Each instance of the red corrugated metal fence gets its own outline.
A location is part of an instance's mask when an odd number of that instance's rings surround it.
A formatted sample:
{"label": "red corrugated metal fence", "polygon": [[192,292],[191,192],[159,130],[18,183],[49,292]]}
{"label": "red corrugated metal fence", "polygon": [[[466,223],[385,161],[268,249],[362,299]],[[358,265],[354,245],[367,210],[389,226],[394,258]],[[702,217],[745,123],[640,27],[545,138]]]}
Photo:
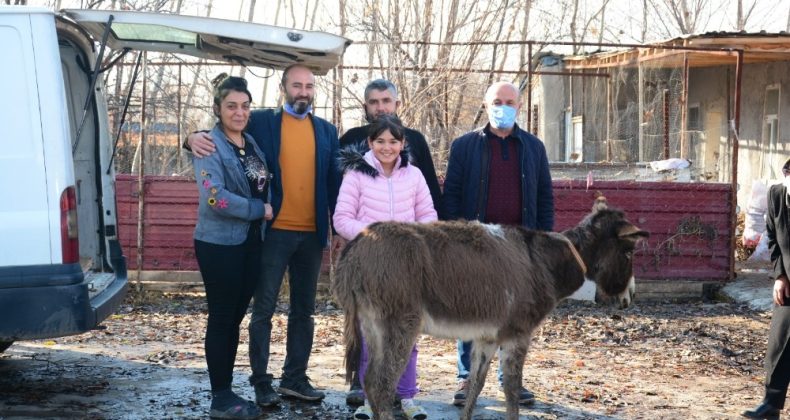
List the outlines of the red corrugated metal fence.
{"label": "red corrugated metal fence", "polygon": [[[651,237],[636,251],[634,266],[636,276],[641,279],[722,281],[729,279],[731,259],[734,255],[732,248],[733,221],[729,215],[735,200],[730,184],[613,181],[597,181],[588,189],[583,181],[560,181],[554,181],[556,229],[561,230],[574,225],[588,213],[596,196],[603,193],[611,206],[623,209],[630,221],[651,233]],[[193,180],[183,177],[145,176],[145,197],[143,270],[197,270],[193,249],[192,234],[197,214],[197,187]],[[137,176],[118,175],[116,179],[120,240],[132,270],[137,268],[137,211],[138,205]]]}

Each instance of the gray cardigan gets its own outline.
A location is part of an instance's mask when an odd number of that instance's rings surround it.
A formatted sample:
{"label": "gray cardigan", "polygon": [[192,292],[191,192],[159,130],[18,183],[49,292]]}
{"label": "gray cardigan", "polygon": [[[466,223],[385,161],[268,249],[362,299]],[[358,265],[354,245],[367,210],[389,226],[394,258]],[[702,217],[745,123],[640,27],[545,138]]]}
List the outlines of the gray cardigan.
{"label": "gray cardigan", "polygon": [[[246,241],[251,221],[264,218],[264,201],[252,197],[249,184],[242,165],[218,123],[210,132],[216,147],[216,152],[204,158],[192,157],[199,194],[198,219],[194,233],[194,239],[220,245],[237,245]],[[251,136],[244,133],[245,141],[251,143],[259,157],[265,162],[265,156]],[[261,240],[264,239],[265,229],[261,229]]]}

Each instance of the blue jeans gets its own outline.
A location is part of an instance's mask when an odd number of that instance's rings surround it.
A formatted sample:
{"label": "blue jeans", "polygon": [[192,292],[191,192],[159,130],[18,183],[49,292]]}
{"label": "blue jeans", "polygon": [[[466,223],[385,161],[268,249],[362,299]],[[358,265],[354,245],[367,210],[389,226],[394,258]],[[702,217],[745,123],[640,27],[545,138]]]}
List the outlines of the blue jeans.
{"label": "blue jeans", "polygon": [[[472,348],[472,341],[467,341],[457,340],[457,357],[458,355],[457,364],[458,372],[457,379],[468,379],[470,371],[470,363]],[[501,357],[500,360],[497,372],[497,376],[500,386],[503,380],[503,375],[501,361]]]}
{"label": "blue jeans", "polygon": [[262,271],[254,297],[253,310],[249,328],[250,339],[249,352],[252,374],[249,381],[254,385],[272,381],[273,376],[267,373],[270,350],[270,343],[272,326],[271,319],[275,311],[283,277],[287,268],[289,274],[290,296],[287,330],[286,355],[281,381],[300,381],[306,378],[306,371],[313,342],[316,287],[321,265],[323,247],[322,243],[314,232],[302,232],[271,229],[266,235],[263,245],[262,258]]}

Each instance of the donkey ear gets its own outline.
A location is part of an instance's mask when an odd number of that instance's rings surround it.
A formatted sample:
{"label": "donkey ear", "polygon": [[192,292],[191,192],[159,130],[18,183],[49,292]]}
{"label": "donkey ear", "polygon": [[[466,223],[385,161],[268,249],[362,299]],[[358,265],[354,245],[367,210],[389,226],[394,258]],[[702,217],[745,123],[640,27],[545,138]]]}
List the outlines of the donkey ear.
{"label": "donkey ear", "polygon": [[603,210],[608,208],[606,199],[602,194],[595,199],[592,209],[593,214],[594,213],[600,210]]}
{"label": "donkey ear", "polygon": [[649,232],[644,231],[637,227],[629,223],[621,228],[618,232],[618,238],[636,243],[638,240],[649,237]]}

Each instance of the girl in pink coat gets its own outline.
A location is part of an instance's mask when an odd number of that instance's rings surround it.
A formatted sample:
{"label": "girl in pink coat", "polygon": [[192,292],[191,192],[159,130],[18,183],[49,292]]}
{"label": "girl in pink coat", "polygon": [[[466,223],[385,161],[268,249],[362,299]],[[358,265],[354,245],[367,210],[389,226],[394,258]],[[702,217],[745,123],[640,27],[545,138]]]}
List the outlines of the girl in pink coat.
{"label": "girl in pink coat", "polygon": [[[351,240],[371,223],[381,221],[393,221],[426,223],[438,220],[427,184],[420,170],[409,164],[405,141],[404,130],[397,117],[385,115],[378,118],[370,127],[368,142],[369,151],[363,155],[361,150],[350,148],[340,151],[340,165],[345,173],[340,189],[333,219],[335,230],[347,240]],[[398,383],[397,390],[403,411],[408,418],[421,420],[427,418],[426,410],[414,403],[413,398],[418,393],[416,368],[417,350],[415,345],[407,366]],[[359,370],[359,378],[364,387],[365,373],[367,366],[368,350],[363,338]],[[359,407],[354,414],[355,419],[372,419],[372,412],[366,400],[364,405]]]}

